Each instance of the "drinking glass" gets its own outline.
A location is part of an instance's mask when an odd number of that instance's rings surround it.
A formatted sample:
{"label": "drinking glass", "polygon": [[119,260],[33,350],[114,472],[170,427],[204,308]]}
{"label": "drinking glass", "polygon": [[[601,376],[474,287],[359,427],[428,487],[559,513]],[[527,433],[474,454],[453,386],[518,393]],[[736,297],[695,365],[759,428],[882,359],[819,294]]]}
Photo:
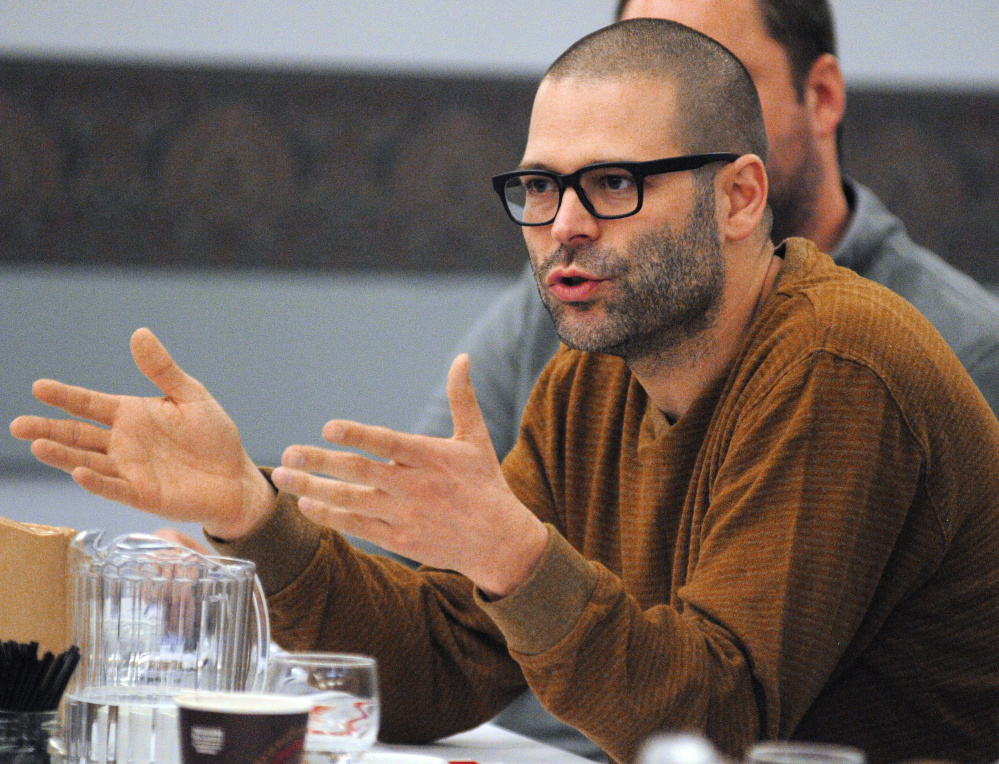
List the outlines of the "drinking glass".
{"label": "drinking glass", "polygon": [[379,703],[376,662],[373,658],[358,655],[319,653],[278,653],[271,656],[268,663],[265,685],[266,692],[288,695],[315,694],[315,706],[309,718],[304,760],[310,764],[355,764],[373,744],[377,735],[379,720]]}
{"label": "drinking glass", "polygon": [[59,733],[59,724],[58,711],[18,711],[0,710],[0,762],[15,764],[49,764],[53,737]]}
{"label": "drinking glass", "polygon": [[758,743],[751,748],[746,757],[746,764],[865,764],[866,757],[860,749],[841,745],[792,741],[767,741]]}

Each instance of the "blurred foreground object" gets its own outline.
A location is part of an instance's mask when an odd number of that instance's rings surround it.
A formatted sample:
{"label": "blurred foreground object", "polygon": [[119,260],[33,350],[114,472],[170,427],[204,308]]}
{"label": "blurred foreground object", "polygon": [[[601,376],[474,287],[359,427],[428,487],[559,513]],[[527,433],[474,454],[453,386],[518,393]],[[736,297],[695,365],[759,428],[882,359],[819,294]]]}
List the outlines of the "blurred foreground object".
{"label": "blurred foreground object", "polygon": [[0,764],[51,764],[51,745],[60,728],[58,707],[64,691],[79,661],[79,650],[74,646],[57,656],[48,651],[39,659],[37,642],[25,643],[7,641],[0,644]]}
{"label": "blurred foreground object", "polygon": [[638,764],[728,764],[728,760],[703,736],[692,733],[671,733],[654,736],[645,743],[640,751]]}
{"label": "blurred foreground object", "polygon": [[41,650],[60,653],[69,647],[66,612],[67,562],[68,546],[77,531],[69,528],[17,522],[0,516],[0,580],[5,584],[0,589],[0,639],[26,643],[37,642]]}
{"label": "blurred foreground object", "polygon": [[832,744],[791,741],[765,741],[754,745],[749,751],[746,757],[746,764],[865,764],[866,756],[861,750],[852,747]]}

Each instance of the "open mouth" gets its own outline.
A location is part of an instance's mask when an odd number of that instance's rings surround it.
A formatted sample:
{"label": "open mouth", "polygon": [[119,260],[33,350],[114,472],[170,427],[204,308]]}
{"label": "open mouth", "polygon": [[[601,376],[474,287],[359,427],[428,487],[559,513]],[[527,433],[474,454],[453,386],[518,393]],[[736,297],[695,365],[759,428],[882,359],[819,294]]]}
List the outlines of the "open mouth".
{"label": "open mouth", "polygon": [[564,302],[584,302],[590,300],[603,283],[603,279],[595,278],[590,274],[568,269],[557,269],[548,277],[548,288],[555,297]]}

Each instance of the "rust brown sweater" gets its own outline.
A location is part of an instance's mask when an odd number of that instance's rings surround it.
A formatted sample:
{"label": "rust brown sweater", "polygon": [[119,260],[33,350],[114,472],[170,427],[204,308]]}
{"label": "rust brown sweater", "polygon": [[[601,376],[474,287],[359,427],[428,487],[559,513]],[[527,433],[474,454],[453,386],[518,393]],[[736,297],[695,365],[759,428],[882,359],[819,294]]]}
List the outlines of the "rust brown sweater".
{"label": "rust brown sweater", "polygon": [[503,465],[516,495],[556,529],[540,565],[521,588],[496,603],[483,603],[462,576],[442,571],[415,572],[353,551],[342,539],[305,521],[285,496],[275,516],[252,537],[222,549],[259,561],[269,597],[275,636],[287,647],[353,650],[377,655],[382,676],[385,738],[427,740],[486,720],[519,691],[525,678],[552,713],[583,730],[618,760],[631,760],[644,737],[660,729],[698,728],[732,754],[759,738],[796,738],[858,744],[874,763],[919,757],[985,762],[999,757],[999,425],[955,357],[927,322],[900,298],[838,267],[802,240],[791,240],[775,291],[765,300],[733,364],[676,424],[669,425],[619,360],[564,350],[547,367],[527,410],[520,440]]}

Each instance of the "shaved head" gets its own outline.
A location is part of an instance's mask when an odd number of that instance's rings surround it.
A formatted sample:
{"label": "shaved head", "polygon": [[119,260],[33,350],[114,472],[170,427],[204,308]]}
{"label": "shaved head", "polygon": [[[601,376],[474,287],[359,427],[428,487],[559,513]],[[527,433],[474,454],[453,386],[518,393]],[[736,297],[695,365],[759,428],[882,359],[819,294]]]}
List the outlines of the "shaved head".
{"label": "shaved head", "polygon": [[673,141],[687,153],[726,151],[755,154],[765,161],[767,156],[767,139],[758,95],[750,75],[740,61],[720,44],[703,34],[673,21],[643,18],[620,22],[592,33],[575,43],[549,67],[544,79],[556,80],[572,78],[597,80],[624,79],[660,80],[676,92],[678,106]]}

